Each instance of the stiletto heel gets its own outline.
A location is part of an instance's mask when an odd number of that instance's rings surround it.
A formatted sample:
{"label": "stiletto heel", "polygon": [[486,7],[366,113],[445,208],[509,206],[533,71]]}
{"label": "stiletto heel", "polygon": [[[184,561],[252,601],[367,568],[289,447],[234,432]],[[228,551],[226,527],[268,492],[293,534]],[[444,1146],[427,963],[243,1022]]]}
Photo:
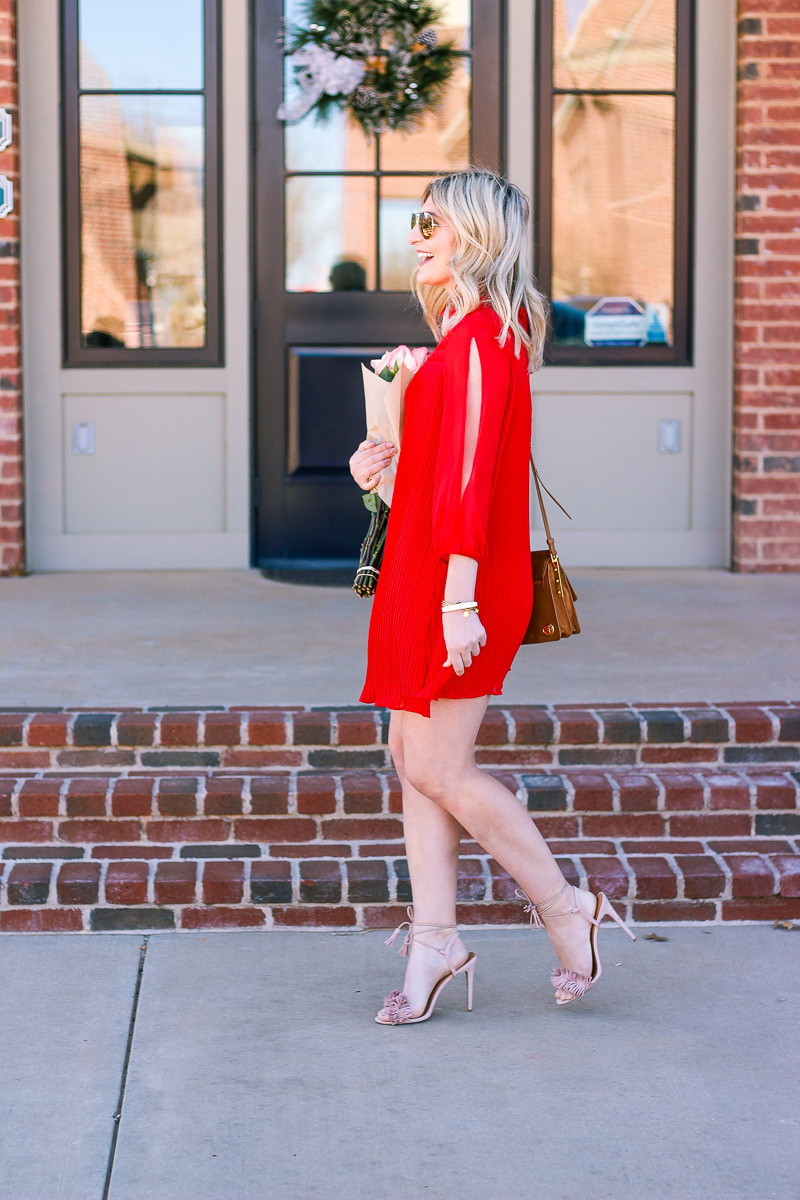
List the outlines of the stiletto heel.
{"label": "stiletto heel", "polygon": [[[530,913],[532,929],[545,928],[542,917],[546,914],[552,917],[580,914],[590,924],[590,943],[592,954],[592,973],[588,977],[577,972],[555,967],[551,974],[551,981],[555,989],[570,993],[569,998],[556,998],[557,1005],[565,1005],[586,994],[602,976],[602,967],[598,951],[598,940],[600,924],[604,917],[611,917],[628,935],[634,941],[638,940],[610,903],[604,893],[598,892],[596,899],[595,917],[590,917],[581,906],[574,886],[565,882],[558,894],[539,905],[534,904],[525,894],[518,891],[517,895],[528,901],[525,911]],[[552,908],[570,885],[573,893],[573,906],[561,912],[551,912]]]}
{"label": "stiletto heel", "polygon": [[464,966],[467,983],[467,1011],[472,1011],[473,1005],[473,986],[474,968],[476,959],[473,953]]}
{"label": "stiletto heel", "polygon": [[[412,943],[417,940],[430,949],[436,950],[446,961],[448,972],[439,979],[432,989],[422,1013],[415,1017],[407,996],[399,991],[393,991],[384,999],[384,1006],[375,1018],[376,1024],[389,1025],[420,1023],[430,1018],[439,995],[450,980],[462,974],[466,976],[467,986],[467,1011],[472,1011],[473,981],[476,955],[470,952],[466,961],[459,968],[454,967],[449,954],[459,935],[455,925],[433,925],[415,924],[413,920],[413,910],[411,906],[407,910],[410,919],[398,926],[385,944],[392,946],[403,928],[407,926],[407,933],[399,951],[400,956],[407,956]],[[449,928],[454,931],[442,949],[422,941],[422,934]]]}
{"label": "stiletto heel", "polygon": [[595,915],[598,922],[602,920],[603,916],[610,916],[617,924],[633,941],[637,940],[635,936],[610,903],[603,893],[599,893],[598,898],[602,900],[601,911]]}

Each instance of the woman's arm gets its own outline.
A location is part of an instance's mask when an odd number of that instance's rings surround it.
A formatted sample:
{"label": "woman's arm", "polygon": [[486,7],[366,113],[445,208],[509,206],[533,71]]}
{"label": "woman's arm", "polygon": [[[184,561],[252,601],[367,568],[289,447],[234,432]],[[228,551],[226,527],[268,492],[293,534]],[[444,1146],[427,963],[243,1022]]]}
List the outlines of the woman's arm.
{"label": "woman's arm", "polygon": [[[461,477],[452,480],[452,487],[456,487],[463,506],[464,494],[472,480],[480,431],[483,396],[483,373],[479,349],[474,337],[469,341],[469,355],[463,414],[463,454],[461,464]],[[444,664],[461,676],[486,643],[486,632],[477,611],[443,612],[441,619],[447,654]],[[474,600],[478,561],[464,554],[451,553],[447,563],[447,574],[444,599],[446,604],[455,604],[460,600]],[[492,459],[497,448],[486,446]],[[480,463],[485,471],[487,463]],[[494,468],[493,460],[487,466]]]}
{"label": "woman's arm", "polygon": [[[466,615],[461,611],[442,613],[444,639],[448,654],[444,666],[450,665],[461,676],[486,642],[486,633],[475,610]],[[472,472],[479,433],[482,398],[482,373],[480,357],[474,338],[470,344],[469,364],[466,394],[466,409],[464,423],[464,447],[460,487],[462,498]],[[454,553],[449,556],[444,598],[445,603],[474,600],[478,566],[477,559]]]}
{"label": "woman's arm", "polygon": [[[442,613],[443,631],[447,654],[447,658],[443,666],[451,666],[457,675],[462,675],[471,664],[472,658],[479,654],[481,646],[486,645],[486,632],[475,610],[468,611],[466,617],[462,611]],[[445,604],[474,599],[478,565],[477,560],[453,553],[449,559],[444,597]]]}

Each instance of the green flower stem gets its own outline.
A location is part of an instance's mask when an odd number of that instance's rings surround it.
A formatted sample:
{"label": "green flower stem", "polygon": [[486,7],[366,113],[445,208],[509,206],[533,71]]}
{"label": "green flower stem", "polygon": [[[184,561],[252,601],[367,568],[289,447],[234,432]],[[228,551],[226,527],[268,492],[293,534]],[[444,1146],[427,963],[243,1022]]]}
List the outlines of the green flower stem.
{"label": "green flower stem", "polygon": [[367,534],[362,544],[358,570],[352,588],[360,597],[368,597],[374,595],[382,562],[390,507],[375,493],[370,493],[362,497],[365,506],[372,514]]}

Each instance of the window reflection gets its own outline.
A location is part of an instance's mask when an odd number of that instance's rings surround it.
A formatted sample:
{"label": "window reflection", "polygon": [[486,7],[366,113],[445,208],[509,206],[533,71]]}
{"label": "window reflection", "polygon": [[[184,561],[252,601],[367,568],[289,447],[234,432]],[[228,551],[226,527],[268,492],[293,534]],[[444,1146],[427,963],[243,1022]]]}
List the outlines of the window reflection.
{"label": "window reflection", "polygon": [[287,170],[314,171],[374,170],[376,153],[375,142],[369,143],[360,128],[347,120],[347,114],[337,109],[332,111],[323,119],[319,119],[315,113],[310,113],[295,125],[287,126],[285,132],[285,162]]}
{"label": "window reflection", "polygon": [[[374,170],[376,161],[376,146],[374,140],[369,142],[360,127],[348,119],[348,114],[338,107],[333,107],[323,120],[314,111],[295,124],[285,125],[285,167],[291,171],[329,171]],[[291,59],[285,60],[285,100],[290,104],[299,90],[291,64]]]}
{"label": "window reflection", "polygon": [[381,169],[388,171],[447,171],[463,169],[470,164],[470,63],[468,58],[460,60],[439,104],[427,115],[419,128],[406,133],[392,131],[380,137]]}
{"label": "window reflection", "polygon": [[203,57],[203,0],[80,0],[79,15],[80,61],[80,85],[81,89],[142,90],[157,89],[200,90],[204,84]]}
{"label": "window reflection", "polygon": [[[372,177],[346,176],[332,177],[294,176],[286,181],[286,290],[291,291],[373,290],[375,286],[375,186]],[[362,279],[365,287],[357,286]]]}
{"label": "window reflection", "polygon": [[[460,54],[455,71],[436,108],[425,116],[419,127],[409,132],[387,132],[371,140],[337,106],[321,121],[314,112],[284,130],[284,154],[286,223],[285,286],[288,291],[323,291],[358,290],[407,291],[418,259],[406,242],[412,213],[431,174],[467,168],[471,160],[471,0],[443,0],[436,29],[440,39],[451,41]],[[305,0],[283,0],[286,27],[302,25],[306,18]],[[290,103],[297,88],[294,69],[288,57],[284,69],[284,98]],[[376,241],[380,256],[380,272],[376,260]]]}
{"label": "window reflection", "polygon": [[414,176],[398,177],[390,176],[381,179],[380,222],[381,287],[384,291],[406,291],[410,288],[411,275],[418,263],[416,253],[408,243],[411,213],[419,207],[419,202],[426,180]]}
{"label": "window reflection", "polygon": [[81,160],[82,329],[85,346],[166,347],[202,347],[205,343],[204,183],[204,117],[202,96],[82,95],[80,103]]}
{"label": "window reflection", "polygon": [[470,0],[444,0],[438,5],[442,14],[441,19],[435,27],[442,40],[452,41],[455,51],[469,51],[470,47],[471,6]]}
{"label": "window reflection", "polygon": [[674,86],[676,11],[675,0],[554,0],[554,83],[557,88],[632,89],[670,89]]}
{"label": "window reflection", "polygon": [[552,285],[554,342],[581,344],[584,339],[584,314],[602,297],[631,297],[645,310],[648,342],[672,342],[674,195],[674,99],[670,96],[568,96],[556,97],[553,128],[553,252]]}

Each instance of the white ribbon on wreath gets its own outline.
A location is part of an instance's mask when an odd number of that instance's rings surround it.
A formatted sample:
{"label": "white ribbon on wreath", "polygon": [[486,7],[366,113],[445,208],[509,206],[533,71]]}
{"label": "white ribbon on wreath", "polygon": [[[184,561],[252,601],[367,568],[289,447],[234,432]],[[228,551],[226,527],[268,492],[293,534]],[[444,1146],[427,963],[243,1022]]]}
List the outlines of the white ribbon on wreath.
{"label": "white ribbon on wreath", "polygon": [[313,108],[323,94],[334,96],[339,94],[348,95],[359,85],[365,73],[365,66],[362,62],[343,56],[338,56],[330,50],[311,43],[292,54],[292,63],[297,69],[297,80],[301,90],[301,95],[291,103],[281,105],[277,114],[278,119],[288,123],[298,122]]}

